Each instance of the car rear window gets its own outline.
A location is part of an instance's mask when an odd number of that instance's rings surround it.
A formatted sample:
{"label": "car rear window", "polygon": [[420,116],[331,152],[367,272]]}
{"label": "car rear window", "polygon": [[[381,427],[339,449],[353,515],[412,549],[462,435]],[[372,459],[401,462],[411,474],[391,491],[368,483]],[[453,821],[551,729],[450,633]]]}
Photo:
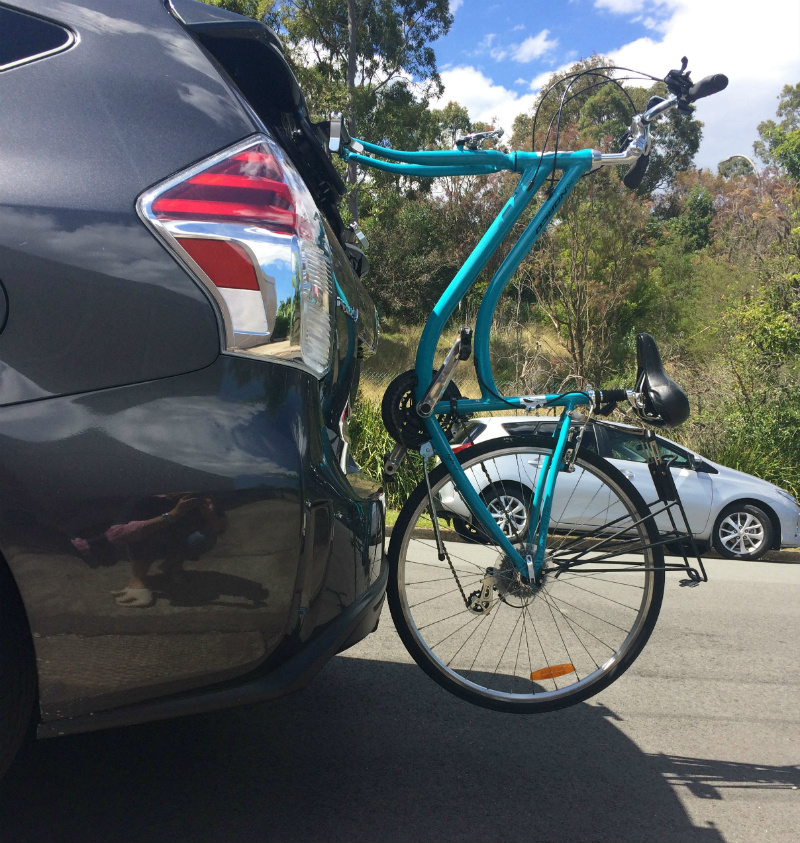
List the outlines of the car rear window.
{"label": "car rear window", "polygon": [[68,47],[73,43],[74,38],[71,32],[58,24],[18,11],[0,7],[0,72],[52,54]]}
{"label": "car rear window", "polygon": [[532,434],[536,434],[540,432],[539,428],[541,423],[538,421],[523,420],[521,421],[507,422],[502,424],[503,429],[510,435]]}
{"label": "car rear window", "polygon": [[[533,434],[543,436],[552,436],[556,430],[557,420],[551,420],[541,421],[535,420],[508,421],[502,425],[505,431],[510,434]],[[586,426],[580,448],[598,454],[597,441],[595,431],[592,426]]]}

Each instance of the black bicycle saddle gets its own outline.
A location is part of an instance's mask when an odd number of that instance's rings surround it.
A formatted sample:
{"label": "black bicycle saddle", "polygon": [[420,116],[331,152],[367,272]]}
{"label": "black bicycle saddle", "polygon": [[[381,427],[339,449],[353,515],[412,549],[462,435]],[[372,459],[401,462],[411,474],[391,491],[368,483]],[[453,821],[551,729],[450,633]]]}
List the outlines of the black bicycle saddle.
{"label": "black bicycle saddle", "polygon": [[637,410],[638,415],[648,424],[659,427],[675,427],[681,424],[689,417],[690,409],[688,398],[682,388],[666,374],[657,345],[653,337],[647,333],[638,333],[637,338],[637,374],[635,391],[644,395],[644,408]]}

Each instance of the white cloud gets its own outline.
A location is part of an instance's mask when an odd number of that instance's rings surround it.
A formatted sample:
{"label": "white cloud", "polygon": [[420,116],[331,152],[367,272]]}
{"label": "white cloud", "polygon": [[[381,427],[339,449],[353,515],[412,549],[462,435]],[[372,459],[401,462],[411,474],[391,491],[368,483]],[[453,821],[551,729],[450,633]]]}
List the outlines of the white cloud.
{"label": "white cloud", "polygon": [[519,114],[530,110],[536,97],[532,92],[521,95],[498,84],[475,67],[461,66],[440,73],[445,89],[441,99],[431,103],[431,108],[441,108],[449,101],[455,101],[467,108],[470,118],[474,121],[490,122],[496,119],[499,126],[509,135],[515,118]]}
{"label": "white cloud", "polygon": [[481,40],[473,51],[468,54],[477,57],[488,53],[492,58],[499,62],[506,58],[508,54],[507,49],[498,45],[497,40],[498,37],[496,33],[487,33]]}
{"label": "white cloud", "polygon": [[451,14],[455,14],[457,10],[463,6],[464,0],[449,0],[449,10]]}
{"label": "white cloud", "polygon": [[[500,62],[509,57],[520,63],[528,63],[542,56],[557,47],[559,39],[549,39],[550,30],[544,29],[538,35],[529,37],[521,43],[514,43],[504,46],[500,44],[496,33],[487,33],[469,55],[476,57],[484,55],[488,53],[495,61]],[[521,28],[517,26],[511,31],[516,31]]]}
{"label": "white cloud", "polygon": [[555,71],[545,71],[540,73],[532,79],[529,86],[531,91],[535,93],[538,93],[550,79],[554,72]]}
{"label": "white cloud", "polygon": [[513,47],[512,58],[516,61],[522,63],[527,63],[539,58],[546,53],[555,48],[558,44],[558,39],[549,39],[549,30],[545,29],[535,36],[530,36],[521,43]]}
{"label": "white cloud", "polygon": [[628,14],[640,11],[644,5],[644,0],[596,0],[595,4],[595,8],[601,9],[605,9],[613,13],[620,14]]}
{"label": "white cloud", "polygon": [[[762,0],[755,15],[745,8],[738,12],[725,0],[705,0],[701,2],[674,0],[672,16],[662,25],[663,34],[639,39],[609,52],[616,63],[662,76],[671,68],[679,66],[680,56],[687,55],[690,60],[689,67],[695,80],[717,72],[725,73],[731,80],[726,91],[698,102],[696,116],[704,122],[703,139],[696,163],[700,166],[713,168],[721,160],[735,153],[751,155],[758,122],[774,116],[779,92],[784,84],[800,82],[800,4],[795,0]],[[621,5],[625,0],[597,0]]]}
{"label": "white cloud", "polygon": [[[698,166],[715,168],[718,162],[736,153],[751,156],[759,122],[774,117],[778,96],[784,84],[800,82],[800,4],[795,0],[761,0],[757,14],[735,11],[727,0],[668,0],[647,5],[648,13],[656,7],[660,18],[658,30],[645,37],[606,52],[617,64],[645,71],[662,78],[669,69],[679,66],[681,56],[688,55],[694,80],[718,72],[725,73],[731,80],[726,91],[698,102],[697,118],[704,122],[703,139],[696,161]],[[497,83],[474,67],[457,66],[442,72],[445,91],[438,107],[454,99],[467,108],[473,120],[491,120],[494,116],[508,133],[516,116],[532,107],[535,95],[553,71],[542,72],[531,80],[529,93],[521,96]],[[646,5],[633,0],[596,0],[610,11],[636,10]],[[494,34],[486,46],[499,52]]]}

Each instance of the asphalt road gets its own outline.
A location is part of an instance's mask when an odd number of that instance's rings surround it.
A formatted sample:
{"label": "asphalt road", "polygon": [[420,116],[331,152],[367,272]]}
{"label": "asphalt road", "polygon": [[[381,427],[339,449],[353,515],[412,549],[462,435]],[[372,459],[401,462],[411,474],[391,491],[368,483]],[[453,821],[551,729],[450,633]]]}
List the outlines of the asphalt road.
{"label": "asphalt road", "polygon": [[386,614],[377,634],[335,659],[305,692],[271,704],[131,728],[40,742],[7,776],[0,798],[0,841],[7,842],[246,841],[614,841],[796,841],[800,824],[800,647],[800,564],[709,560],[710,584],[681,589],[678,575],[670,574],[660,621],[644,653],[622,679],[594,699],[566,711],[528,717],[498,714],[471,707],[440,690],[407,658]]}

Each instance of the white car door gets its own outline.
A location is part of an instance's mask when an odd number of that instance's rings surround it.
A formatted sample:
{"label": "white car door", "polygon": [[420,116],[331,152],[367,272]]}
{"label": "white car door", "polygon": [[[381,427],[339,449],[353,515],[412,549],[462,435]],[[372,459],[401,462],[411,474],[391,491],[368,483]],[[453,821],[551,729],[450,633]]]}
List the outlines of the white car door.
{"label": "white car door", "polygon": [[[573,472],[563,472],[558,475],[551,511],[551,522],[556,526],[573,526],[589,528],[606,524],[609,518],[610,493],[607,486],[599,481],[592,473],[576,467]],[[535,490],[538,474],[541,468],[541,459],[529,454],[523,461],[517,455],[500,458],[492,469],[498,475],[491,478],[491,484],[498,488],[508,484],[521,485],[530,490]],[[597,453],[597,446],[593,430],[586,430],[581,448]],[[551,435],[556,427],[556,421],[538,422],[535,432],[543,436]],[[481,477],[477,472],[473,482],[483,493],[490,483],[489,477]],[[513,424],[509,423],[505,425],[507,431],[516,432],[522,423]]]}
{"label": "white car door", "polygon": [[[692,532],[696,536],[704,536],[707,532],[713,496],[712,476],[707,473],[694,471],[689,453],[658,436],[657,440],[662,457],[666,460],[674,458],[671,471]],[[647,504],[657,504],[657,495],[647,463],[647,457],[642,439],[623,428],[604,427],[602,433],[608,452],[603,455],[630,480],[643,497]],[[668,514],[664,512],[655,518],[659,530],[668,531],[671,527]],[[681,527],[678,515],[675,522]]]}

